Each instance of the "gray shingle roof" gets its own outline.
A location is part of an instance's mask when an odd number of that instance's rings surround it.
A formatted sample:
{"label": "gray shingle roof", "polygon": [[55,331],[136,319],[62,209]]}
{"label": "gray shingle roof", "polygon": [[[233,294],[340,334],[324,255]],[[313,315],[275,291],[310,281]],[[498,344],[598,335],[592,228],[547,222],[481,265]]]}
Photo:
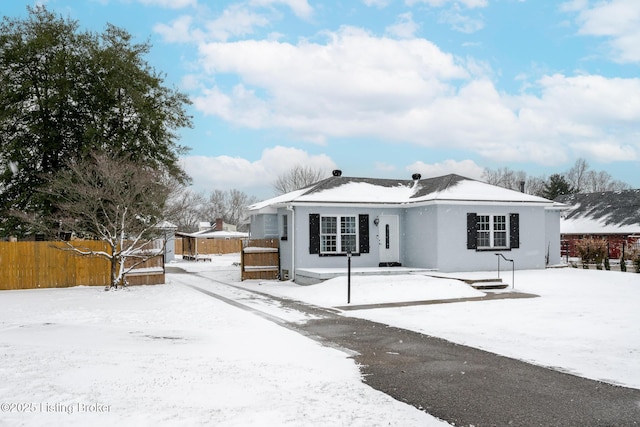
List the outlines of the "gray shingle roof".
{"label": "gray shingle roof", "polygon": [[640,189],[633,190],[577,194],[567,195],[558,197],[556,201],[571,206],[565,213],[565,220],[570,220],[585,217],[600,221],[606,225],[628,226],[636,224],[640,225]]}
{"label": "gray shingle roof", "polygon": [[[339,187],[348,183],[366,183],[381,187],[386,187],[391,188],[401,186],[411,187],[415,182],[415,180],[369,178],[359,177],[332,176],[309,186],[309,190],[303,194],[307,195]],[[419,180],[419,184],[418,191],[410,197],[413,198],[419,198],[454,186],[458,183],[465,180],[470,181],[474,180],[453,174],[443,176],[423,179]]]}

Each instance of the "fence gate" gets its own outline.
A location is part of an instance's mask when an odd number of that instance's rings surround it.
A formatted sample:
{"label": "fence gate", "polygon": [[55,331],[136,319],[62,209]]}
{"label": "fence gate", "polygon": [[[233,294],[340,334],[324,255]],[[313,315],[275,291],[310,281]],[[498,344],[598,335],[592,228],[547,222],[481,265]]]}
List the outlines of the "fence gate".
{"label": "fence gate", "polygon": [[276,239],[256,239],[243,242],[243,248],[241,254],[241,280],[256,279],[274,280],[279,278],[280,261],[279,258],[279,241]]}

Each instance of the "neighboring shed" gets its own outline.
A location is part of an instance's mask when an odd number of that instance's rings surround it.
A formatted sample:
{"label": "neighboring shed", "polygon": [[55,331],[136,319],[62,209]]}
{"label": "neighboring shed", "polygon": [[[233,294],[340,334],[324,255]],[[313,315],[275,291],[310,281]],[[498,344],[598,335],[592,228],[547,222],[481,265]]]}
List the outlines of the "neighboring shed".
{"label": "neighboring shed", "polygon": [[622,247],[637,244],[640,237],[640,189],[632,190],[576,194],[561,196],[555,201],[568,205],[568,209],[562,213],[560,224],[563,256],[576,257],[575,246],[577,241],[588,238],[605,239],[608,244],[610,258],[615,259],[620,258]]}
{"label": "neighboring shed", "polygon": [[[181,252],[183,259],[196,260],[208,260],[212,255],[216,255],[228,253],[240,253],[242,249],[242,240],[248,238],[248,233],[240,232],[235,231],[235,226],[230,226],[224,223],[221,219],[217,219],[215,223],[201,223],[202,230],[192,233],[177,232],[176,236],[180,237],[181,241]],[[208,227],[202,224],[211,224]]]}

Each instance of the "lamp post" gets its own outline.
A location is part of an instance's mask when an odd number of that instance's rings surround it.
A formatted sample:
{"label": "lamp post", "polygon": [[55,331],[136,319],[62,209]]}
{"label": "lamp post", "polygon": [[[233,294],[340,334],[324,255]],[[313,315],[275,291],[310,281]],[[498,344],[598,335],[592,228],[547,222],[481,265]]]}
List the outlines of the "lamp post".
{"label": "lamp post", "polygon": [[347,293],[347,300],[348,304],[350,304],[351,284],[351,250],[347,250],[347,268],[348,272]]}

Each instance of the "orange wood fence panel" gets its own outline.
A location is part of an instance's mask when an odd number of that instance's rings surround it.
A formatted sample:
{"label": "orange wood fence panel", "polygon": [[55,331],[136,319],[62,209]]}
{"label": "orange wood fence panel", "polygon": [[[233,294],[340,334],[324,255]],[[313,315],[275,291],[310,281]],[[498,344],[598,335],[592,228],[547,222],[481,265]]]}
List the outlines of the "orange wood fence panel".
{"label": "orange wood fence panel", "polygon": [[[68,287],[84,285],[89,286],[108,286],[110,282],[110,261],[101,258],[80,255],[70,250],[64,250],[67,246],[62,242],[29,242],[0,242],[0,290]],[[155,284],[164,283],[164,257],[160,256],[148,261],[145,265],[137,266],[127,277],[129,284]],[[109,251],[108,245],[100,241],[72,241],[74,246],[97,251]]]}
{"label": "orange wood fence panel", "polygon": [[181,252],[176,251],[176,253],[181,253],[184,259],[194,259],[199,256],[216,255],[234,253],[240,253],[242,249],[242,239],[206,239],[184,236],[181,240]]}
{"label": "orange wood fence panel", "polygon": [[279,256],[279,241],[276,239],[256,239],[252,240],[246,240],[243,244],[243,248],[241,254],[241,280],[259,279],[266,280],[274,280],[279,278],[280,263]]}

